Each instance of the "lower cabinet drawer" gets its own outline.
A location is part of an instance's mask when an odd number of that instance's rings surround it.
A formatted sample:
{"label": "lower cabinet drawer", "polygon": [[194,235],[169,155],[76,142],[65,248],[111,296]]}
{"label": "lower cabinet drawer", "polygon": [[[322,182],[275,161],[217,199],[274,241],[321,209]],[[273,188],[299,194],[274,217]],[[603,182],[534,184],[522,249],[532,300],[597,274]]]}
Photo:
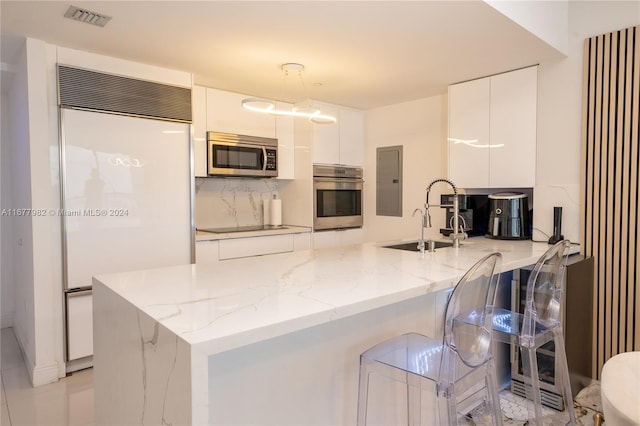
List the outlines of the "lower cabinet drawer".
{"label": "lower cabinet drawer", "polygon": [[357,244],[361,244],[363,241],[363,232],[362,228],[356,228],[354,229],[348,229],[332,231],[321,231],[313,233],[313,248],[318,249],[344,246]]}
{"label": "lower cabinet drawer", "polygon": [[70,361],[93,355],[93,327],[92,304],[92,294],[91,290],[67,293],[66,297],[67,301],[67,359]]}
{"label": "lower cabinet drawer", "polygon": [[216,241],[198,241],[195,246],[196,254],[196,264],[200,264],[215,263],[219,261],[219,241],[215,240]]}
{"label": "lower cabinet drawer", "polygon": [[294,250],[294,238],[293,234],[278,235],[265,237],[254,237],[233,239],[219,240],[219,258],[220,260],[251,256],[286,252],[290,252]]}

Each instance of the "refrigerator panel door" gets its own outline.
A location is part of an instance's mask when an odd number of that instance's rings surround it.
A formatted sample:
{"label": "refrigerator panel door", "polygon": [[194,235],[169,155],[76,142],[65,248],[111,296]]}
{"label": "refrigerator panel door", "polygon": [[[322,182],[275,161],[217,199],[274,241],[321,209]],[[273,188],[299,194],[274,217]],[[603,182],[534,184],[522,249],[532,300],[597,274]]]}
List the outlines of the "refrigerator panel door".
{"label": "refrigerator panel door", "polygon": [[92,305],[92,295],[91,291],[86,291],[82,292],[67,293],[67,356],[68,360],[75,360],[93,355],[93,328]]}
{"label": "refrigerator panel door", "polygon": [[66,242],[67,289],[92,285],[91,277],[95,275],[189,263],[191,259],[191,234],[189,125],[155,120],[62,109],[64,168],[64,214]]}

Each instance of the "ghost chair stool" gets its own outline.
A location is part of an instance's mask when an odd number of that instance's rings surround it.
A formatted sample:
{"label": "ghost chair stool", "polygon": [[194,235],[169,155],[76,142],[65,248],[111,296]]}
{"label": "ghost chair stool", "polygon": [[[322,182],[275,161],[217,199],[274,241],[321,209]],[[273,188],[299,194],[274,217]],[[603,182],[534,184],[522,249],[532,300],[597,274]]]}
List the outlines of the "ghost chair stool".
{"label": "ghost chair stool", "polygon": [[[393,388],[401,395],[394,394],[395,398],[384,398],[380,404],[390,405],[399,398],[403,403],[394,405],[400,415],[393,424],[419,425],[424,424],[457,425],[459,420],[465,425],[470,409],[483,410],[484,414],[490,416],[494,425],[502,425],[498,394],[496,371],[491,348],[492,316],[501,259],[501,253],[493,253],[486,256],[470,268],[454,288],[445,308],[444,338],[436,339],[416,333],[408,333],[382,342],[361,353],[357,422],[361,426],[374,424],[379,419],[370,418],[370,394],[379,386]],[[435,395],[435,410],[427,410],[422,404],[425,395]],[[425,411],[434,411],[435,419],[425,420]]]}
{"label": "ghost chair stool", "polygon": [[[496,309],[493,318],[493,338],[498,341],[516,345],[521,355],[525,392],[531,402],[527,404],[529,424],[543,425],[542,398],[539,374],[537,349],[549,342],[554,342],[555,371],[554,379],[562,394],[564,409],[562,423],[576,425],[576,418],[571,391],[564,342],[562,322],[563,309],[564,275],[570,242],[566,239],[556,243],[544,253],[535,265],[527,281],[524,314],[504,309]],[[547,421],[556,426],[558,422],[558,412]]]}

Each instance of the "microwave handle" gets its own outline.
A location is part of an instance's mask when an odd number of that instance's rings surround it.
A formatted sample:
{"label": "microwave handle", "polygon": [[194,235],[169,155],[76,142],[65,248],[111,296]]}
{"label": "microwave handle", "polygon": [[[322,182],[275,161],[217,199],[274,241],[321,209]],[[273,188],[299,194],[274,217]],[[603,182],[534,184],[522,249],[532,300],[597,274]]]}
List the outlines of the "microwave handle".
{"label": "microwave handle", "polygon": [[267,165],[267,154],[266,149],[263,145],[262,149],[262,153],[263,171],[266,171]]}

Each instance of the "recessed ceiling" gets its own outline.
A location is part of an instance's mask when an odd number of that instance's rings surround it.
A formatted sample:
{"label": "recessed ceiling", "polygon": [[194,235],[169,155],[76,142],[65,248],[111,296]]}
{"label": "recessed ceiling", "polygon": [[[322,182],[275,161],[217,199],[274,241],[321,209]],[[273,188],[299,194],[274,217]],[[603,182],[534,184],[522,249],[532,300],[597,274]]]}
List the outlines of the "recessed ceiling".
{"label": "recessed ceiling", "polygon": [[[0,5],[3,65],[13,62],[10,41],[30,36],[57,45],[190,72],[197,84],[273,99],[296,102],[309,98],[362,109],[367,109],[445,93],[449,84],[519,68],[562,56],[558,51],[522,28],[482,1],[268,1],[3,1]],[[69,4],[111,17],[111,21],[102,28],[63,18]],[[280,67],[288,61],[305,65],[304,77],[285,76]]]}

